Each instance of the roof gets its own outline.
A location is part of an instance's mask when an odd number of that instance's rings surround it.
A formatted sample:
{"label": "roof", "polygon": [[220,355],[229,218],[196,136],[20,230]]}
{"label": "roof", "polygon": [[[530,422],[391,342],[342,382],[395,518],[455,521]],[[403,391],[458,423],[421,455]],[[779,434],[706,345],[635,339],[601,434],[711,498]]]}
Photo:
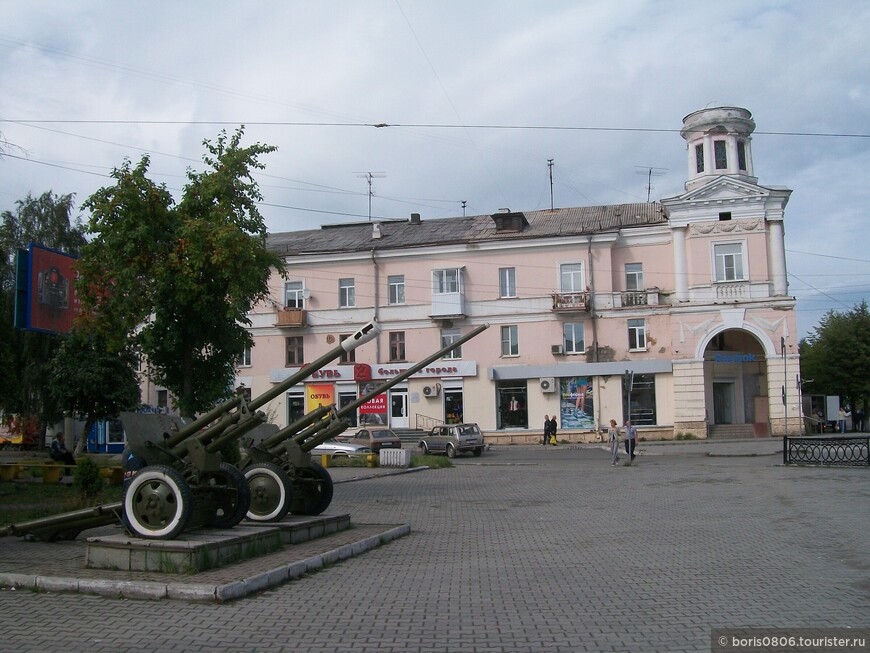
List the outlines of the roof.
{"label": "roof", "polygon": [[[668,221],[659,202],[539,210],[523,213],[528,223],[521,231],[498,231],[492,215],[443,218],[416,221],[404,220],[368,222],[339,225],[325,225],[318,229],[268,234],[267,245],[269,250],[284,256],[409,248],[450,244],[584,235],[616,231],[620,229],[664,224]],[[379,224],[380,238],[373,238],[373,224]]]}

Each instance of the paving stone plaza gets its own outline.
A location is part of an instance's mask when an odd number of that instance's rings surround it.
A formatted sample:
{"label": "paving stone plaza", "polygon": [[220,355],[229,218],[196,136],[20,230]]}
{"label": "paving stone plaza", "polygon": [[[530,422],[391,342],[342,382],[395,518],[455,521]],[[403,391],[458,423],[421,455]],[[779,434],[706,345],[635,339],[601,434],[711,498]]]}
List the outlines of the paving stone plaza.
{"label": "paving stone plaza", "polygon": [[[764,439],[743,442],[642,444],[636,465],[612,467],[603,446],[497,446],[479,458],[459,458],[451,468],[337,483],[330,513],[348,512],[356,524],[410,524],[410,534],[371,551],[257,595],[224,604],[162,600],[124,600],[77,594],[0,589],[3,652],[235,651],[242,652],[445,652],[710,651],[711,628],[750,627],[867,627],[870,623],[870,469],[782,466],[781,441]],[[27,542],[7,547],[5,555],[27,556]]]}

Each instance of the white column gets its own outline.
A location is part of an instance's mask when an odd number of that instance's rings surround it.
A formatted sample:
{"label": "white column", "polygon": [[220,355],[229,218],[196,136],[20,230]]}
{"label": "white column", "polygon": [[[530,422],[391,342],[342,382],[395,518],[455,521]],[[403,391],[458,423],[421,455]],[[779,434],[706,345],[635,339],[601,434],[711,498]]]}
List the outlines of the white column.
{"label": "white column", "polygon": [[784,243],[784,229],[782,220],[768,221],[768,253],[770,274],[773,286],[773,292],[774,296],[783,296],[787,295],[787,278],[786,261]]}
{"label": "white column", "polygon": [[704,161],[705,167],[704,174],[707,175],[715,174],[715,159],[713,149],[713,140],[711,134],[708,133],[704,135]]}
{"label": "white column", "polygon": [[727,135],[726,144],[727,142],[727,154],[728,158],[727,165],[727,170],[728,174],[737,174],[739,171],[737,144],[736,135],[732,133]]}
{"label": "white column", "polygon": [[678,302],[685,302],[689,300],[688,287],[687,261],[685,235],[687,227],[677,227],[672,229],[673,239],[674,266],[675,282],[675,297]]}

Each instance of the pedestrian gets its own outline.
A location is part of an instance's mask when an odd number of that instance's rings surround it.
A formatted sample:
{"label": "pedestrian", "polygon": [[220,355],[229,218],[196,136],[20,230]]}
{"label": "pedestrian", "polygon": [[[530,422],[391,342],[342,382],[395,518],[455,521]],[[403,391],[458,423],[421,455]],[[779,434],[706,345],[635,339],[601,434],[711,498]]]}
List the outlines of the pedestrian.
{"label": "pedestrian", "polygon": [[[70,466],[75,466],[76,462],[72,453],[67,450],[65,443],[65,437],[63,432],[58,432],[52,442],[49,454],[51,459],[56,462],[61,462]],[[64,474],[68,476],[70,472],[69,466],[64,470]]]}
{"label": "pedestrian", "polygon": [[619,461],[619,432],[617,422],[615,419],[610,419],[610,426],[608,430],[608,440],[610,445],[611,457],[611,466],[616,466]]}
{"label": "pedestrian", "polygon": [[551,425],[550,423],[549,416],[545,414],[544,418],[543,429],[543,438],[542,445],[545,446],[549,443],[550,429]]}
{"label": "pedestrian", "polygon": [[846,433],[846,412],[842,406],[840,406],[838,412],[838,429],[840,433]]}
{"label": "pedestrian", "polygon": [[551,441],[553,445],[557,444],[556,434],[557,430],[557,422],[555,414],[549,420],[550,427],[549,429]]}
{"label": "pedestrian", "polygon": [[626,465],[631,465],[635,458],[635,450],[637,435],[636,427],[632,426],[629,420],[625,420],[625,449],[626,453],[629,457],[629,459],[626,463]]}

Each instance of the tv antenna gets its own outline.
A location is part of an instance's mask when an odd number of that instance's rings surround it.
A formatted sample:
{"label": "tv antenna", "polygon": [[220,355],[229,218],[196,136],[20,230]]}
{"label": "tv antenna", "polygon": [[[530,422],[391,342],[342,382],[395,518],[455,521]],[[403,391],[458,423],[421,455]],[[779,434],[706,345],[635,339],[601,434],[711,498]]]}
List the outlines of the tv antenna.
{"label": "tv antenna", "polygon": [[652,187],[651,182],[652,177],[656,177],[663,176],[668,169],[648,166],[635,166],[636,170],[636,174],[644,174],[648,176],[647,193],[647,203],[650,202],[651,191]]}
{"label": "tv antenna", "polygon": [[551,204],[551,211],[554,210],[553,182],[553,173],[554,159],[550,158],[547,162],[549,174],[550,194]]}
{"label": "tv antenna", "polygon": [[373,178],[384,178],[387,174],[384,172],[369,172],[364,172],[356,173],[358,177],[367,179],[368,187],[368,221],[371,222],[372,218],[372,206],[373,186],[372,182]]}

